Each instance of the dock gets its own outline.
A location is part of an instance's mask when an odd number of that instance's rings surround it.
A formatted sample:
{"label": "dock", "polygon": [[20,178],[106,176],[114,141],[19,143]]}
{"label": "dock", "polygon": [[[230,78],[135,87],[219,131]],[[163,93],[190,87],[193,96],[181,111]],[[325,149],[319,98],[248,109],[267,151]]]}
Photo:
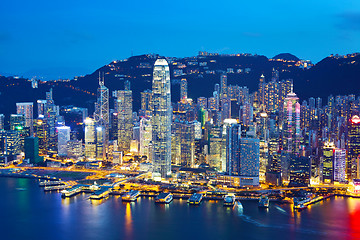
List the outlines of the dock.
{"label": "dock", "polygon": [[94,193],[90,195],[90,199],[95,200],[97,200],[108,197],[111,190],[111,188],[105,187],[104,187],[99,190],[95,191]]}

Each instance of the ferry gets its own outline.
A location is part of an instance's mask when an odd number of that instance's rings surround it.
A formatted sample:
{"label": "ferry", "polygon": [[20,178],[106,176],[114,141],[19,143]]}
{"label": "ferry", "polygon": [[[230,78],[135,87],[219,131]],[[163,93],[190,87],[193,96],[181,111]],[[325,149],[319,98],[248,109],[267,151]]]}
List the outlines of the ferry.
{"label": "ferry", "polygon": [[259,200],[258,207],[261,208],[268,208],[269,206],[269,198],[266,196],[261,196]]}
{"label": "ferry", "polygon": [[47,191],[54,191],[63,190],[67,188],[69,188],[69,186],[65,185],[59,185],[57,186],[45,186],[44,189],[45,193]]}
{"label": "ferry", "polygon": [[71,197],[79,193],[83,190],[82,186],[76,185],[74,186],[69,189],[64,190],[61,192],[61,196],[64,197]]}
{"label": "ferry", "polygon": [[172,193],[160,193],[159,195],[155,197],[155,203],[164,203],[168,204],[169,203],[173,200],[173,196]]}
{"label": "ferry", "polygon": [[98,190],[91,195],[90,198],[90,199],[97,200],[107,197],[109,194],[109,190],[108,188],[105,188]]}
{"label": "ferry", "polygon": [[64,185],[64,182],[62,181],[51,181],[45,180],[47,181],[43,181],[39,182],[39,185],[40,187],[51,186]]}
{"label": "ferry", "polygon": [[191,205],[197,205],[201,203],[203,196],[203,195],[198,193],[194,193],[188,200],[188,203]]}
{"label": "ferry", "polygon": [[132,202],[136,201],[138,197],[140,194],[140,192],[136,190],[130,190],[129,192],[125,193],[122,197],[122,201],[128,201]]}
{"label": "ferry", "polygon": [[234,194],[228,194],[224,197],[224,201],[223,205],[226,206],[234,206],[236,199]]}

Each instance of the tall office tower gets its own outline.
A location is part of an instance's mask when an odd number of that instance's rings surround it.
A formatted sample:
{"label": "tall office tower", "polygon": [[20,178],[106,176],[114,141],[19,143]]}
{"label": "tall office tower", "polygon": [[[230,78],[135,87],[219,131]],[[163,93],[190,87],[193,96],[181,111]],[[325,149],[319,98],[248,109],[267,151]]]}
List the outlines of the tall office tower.
{"label": "tall office tower", "polygon": [[106,131],[105,127],[100,125],[95,128],[96,136],[96,159],[101,161],[104,160],[105,160],[106,152],[105,141],[106,135]]}
{"label": "tall office tower", "polygon": [[4,114],[0,114],[0,130],[4,130],[5,121],[5,117]]}
{"label": "tall office tower", "polygon": [[106,130],[108,130],[109,124],[109,90],[104,84],[104,77],[101,78],[99,72],[99,87],[97,91],[97,101],[95,104],[95,111],[94,115],[96,124],[99,126],[104,126]]}
{"label": "tall office tower", "polygon": [[180,100],[185,99],[187,99],[188,96],[186,95],[188,94],[187,79],[183,78],[182,80],[181,78],[180,85]]}
{"label": "tall office tower", "polygon": [[171,135],[172,113],[171,103],[170,82],[170,75],[168,63],[165,59],[157,59],[154,65],[152,86],[153,96],[153,115],[151,120],[152,126],[153,155],[152,159],[153,161],[153,171],[156,173],[160,173],[162,177],[164,177],[171,174]]}
{"label": "tall office tower", "polygon": [[265,181],[267,166],[268,168],[269,158],[269,153],[268,142],[263,140],[260,140],[259,145],[259,163],[260,161],[259,170],[259,180],[261,181]]}
{"label": "tall office tower", "polygon": [[153,95],[151,90],[148,89],[142,92],[141,93],[141,109],[148,111],[152,111],[153,110],[152,105],[152,95]]}
{"label": "tall office tower", "polygon": [[[289,171],[290,169],[289,176],[290,179],[289,186],[307,186],[310,184],[311,166],[311,161],[309,157],[301,157],[293,155],[292,155],[289,160],[290,160]],[[284,165],[283,161],[281,165]],[[287,174],[282,174],[285,175]]]}
{"label": "tall office tower", "polygon": [[308,106],[306,101],[304,100],[300,108],[300,128],[303,129],[307,128],[308,129],[310,125],[310,110]]}
{"label": "tall office tower", "polygon": [[66,157],[67,155],[67,142],[70,141],[70,127],[66,126],[60,126],[62,127],[57,127],[58,135],[58,156],[62,157]]}
{"label": "tall office tower", "polygon": [[272,80],[265,85],[265,103],[266,109],[268,113],[272,113],[276,112],[279,108],[279,83],[276,81]]}
{"label": "tall office tower", "polygon": [[265,84],[266,86],[265,77],[263,74],[260,76],[259,83],[258,93],[259,97],[259,102],[260,104],[264,104],[265,98]]}
{"label": "tall office tower", "polygon": [[253,185],[259,185],[260,149],[259,143],[259,139],[253,138],[241,138],[241,126],[238,124],[234,124],[228,128],[227,135],[227,148],[226,152],[227,160],[227,173],[231,176],[239,176],[240,186]]}
{"label": "tall office tower", "polygon": [[194,167],[194,163],[195,137],[195,129],[193,123],[175,121],[177,122],[174,123],[175,127],[175,133],[180,140],[180,151],[181,155],[180,165],[184,167]]}
{"label": "tall office tower", "polygon": [[25,127],[31,128],[30,129],[30,134],[33,135],[33,103],[31,102],[26,102],[24,103],[16,103],[17,110],[17,114],[21,114],[25,116]]}
{"label": "tall office tower", "polygon": [[241,105],[248,101],[249,103],[250,101],[249,89],[245,86],[246,87],[240,87],[239,90],[239,102],[237,102]]}
{"label": "tall office tower", "polygon": [[325,142],[323,148],[323,155],[321,159],[322,173],[322,179],[323,183],[333,183],[334,179],[334,158],[335,146],[333,142]]}
{"label": "tall office tower", "polygon": [[84,122],[85,122],[85,155],[86,159],[90,160],[94,160],[96,157],[96,138],[95,125],[95,121],[91,118],[86,118]]}
{"label": "tall office tower", "polygon": [[197,104],[200,109],[203,108],[203,109],[207,109],[207,98],[203,97],[199,97],[198,99],[197,97]]}
{"label": "tall office tower", "polygon": [[47,141],[48,147],[47,145],[48,150],[55,150],[57,145],[56,126],[56,119],[59,114],[58,111],[58,107],[54,104],[52,88],[50,91],[46,93],[46,99],[45,114],[44,118],[46,119],[48,130],[48,134]]}
{"label": "tall office tower", "polygon": [[335,148],[334,153],[333,167],[334,171],[334,181],[339,182],[345,182],[346,180],[346,149],[343,149]]}
{"label": "tall office tower", "polygon": [[83,148],[82,141],[80,140],[70,140],[69,142],[68,140],[66,147],[67,153],[67,157],[71,158],[76,159],[80,158],[83,154]]}
{"label": "tall office tower", "polygon": [[221,122],[224,122],[225,119],[227,119],[231,118],[231,102],[230,98],[222,98],[221,101]]}
{"label": "tall office tower", "polygon": [[357,169],[358,161],[359,163],[360,153],[360,119],[358,115],[354,115],[351,119],[349,119],[347,126],[348,130],[348,134],[347,157],[347,176],[349,180],[357,177],[359,169]]}
{"label": "tall office tower", "polygon": [[41,155],[46,155],[49,147],[48,145],[49,137],[49,130],[47,122],[47,120],[43,118],[39,118],[35,120],[34,121],[34,134],[38,139],[39,147],[39,151]]}
{"label": "tall office tower", "polygon": [[140,155],[145,156],[147,156],[147,160],[151,160],[151,147],[150,145],[152,141],[152,131],[151,120],[147,118],[141,118],[140,121]]}
{"label": "tall office tower", "polygon": [[46,110],[46,105],[47,101],[45,100],[37,100],[37,117],[45,116]]}
{"label": "tall office tower", "polygon": [[252,123],[253,119],[253,109],[252,105],[249,102],[245,102],[240,108],[240,114],[239,119],[240,117],[240,123],[246,126],[248,126]]}
{"label": "tall office tower", "polygon": [[[11,130],[7,130],[9,131],[0,131],[0,142],[4,144],[2,149],[3,151],[2,155],[8,155],[14,158],[21,153],[20,133],[17,131]],[[1,152],[0,154],[1,156]]]}
{"label": "tall office tower", "polygon": [[283,113],[283,108],[284,104],[283,104],[287,95],[288,94],[292,92],[293,92],[293,79],[287,79],[279,82],[279,112],[282,113]]}
{"label": "tall office tower", "polygon": [[220,92],[220,96],[221,98],[226,97],[227,97],[228,92],[227,85],[227,75],[224,74],[220,76],[220,85],[221,87]]}
{"label": "tall office tower", "polygon": [[132,107],[132,91],[130,90],[117,90],[114,95],[117,99],[117,106],[118,116],[117,114],[118,122],[118,151],[129,152],[130,150],[130,143],[132,139],[133,132]]}
{"label": "tall office tower", "polygon": [[294,92],[288,94],[284,102],[284,124],[283,128],[284,144],[284,151],[288,153],[297,154],[299,153],[300,135],[300,105],[298,101],[299,99]]}
{"label": "tall office tower", "polygon": [[118,138],[118,114],[117,109],[115,113],[114,111],[111,115],[111,123],[110,134],[109,139],[112,140],[117,140]]}
{"label": "tall office tower", "polygon": [[30,163],[34,163],[36,164],[40,162],[42,162],[43,158],[39,156],[39,139],[36,137],[29,137],[25,138],[24,148],[25,150],[25,159],[29,159],[30,161]]}

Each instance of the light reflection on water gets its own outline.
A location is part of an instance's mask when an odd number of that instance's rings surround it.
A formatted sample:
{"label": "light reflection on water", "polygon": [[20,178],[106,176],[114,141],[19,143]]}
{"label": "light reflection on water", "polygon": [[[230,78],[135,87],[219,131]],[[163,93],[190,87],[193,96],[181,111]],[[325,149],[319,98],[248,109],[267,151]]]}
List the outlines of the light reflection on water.
{"label": "light reflection on water", "polygon": [[4,179],[0,180],[0,186],[5,197],[0,198],[0,206],[3,217],[0,221],[0,232],[12,232],[11,238],[0,238],[4,239],[24,239],[31,234],[38,239],[46,239],[50,236],[54,239],[121,239],[165,239],[164,233],[170,239],[183,239],[187,237],[203,239],[228,239],[234,236],[238,239],[289,239],[312,239],[327,236],[331,238],[343,239],[360,237],[360,199],[342,198],[335,198],[327,200],[320,204],[316,204],[300,212],[293,210],[292,205],[270,203],[269,209],[259,209],[256,201],[241,201],[243,208],[235,207],[223,207],[222,201],[204,201],[198,206],[188,206],[186,199],[175,199],[169,204],[155,204],[154,198],[140,197],[135,203],[123,203],[120,196],[113,196],[100,200],[89,200],[89,194],[80,194],[71,198],[60,199],[60,193],[45,194],[33,180],[26,179],[21,186],[26,186],[27,191],[18,191],[13,187],[20,186],[19,179]]}

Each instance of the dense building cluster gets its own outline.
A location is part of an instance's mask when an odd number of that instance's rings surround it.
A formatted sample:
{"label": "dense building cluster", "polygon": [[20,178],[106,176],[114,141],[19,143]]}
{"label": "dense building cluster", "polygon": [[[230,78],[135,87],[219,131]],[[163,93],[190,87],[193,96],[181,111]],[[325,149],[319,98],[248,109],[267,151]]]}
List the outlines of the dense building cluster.
{"label": "dense building cluster", "polygon": [[[46,93],[46,99],[37,101],[35,119],[33,102],[16,103],[17,113],[11,115],[7,125],[4,115],[0,114],[0,151],[2,164],[24,159],[33,164],[41,164],[46,159],[71,159],[76,162],[104,162],[123,165],[124,156],[128,156],[140,163],[146,163],[155,176],[168,177],[172,175],[172,166],[190,169],[203,168],[210,169],[228,183],[237,186],[258,186],[261,182],[276,185],[305,186],[313,182],[328,184],[337,182],[342,183],[359,178],[360,132],[360,99],[354,95],[344,96],[329,96],[326,106],[321,98],[310,98],[301,102],[295,93],[292,79],[281,79],[278,71],[274,69],[269,82],[264,75],[260,75],[258,89],[251,93],[246,86],[228,85],[227,71],[222,71],[211,97],[199,97],[195,100],[188,97],[188,83],[177,67],[172,74],[166,59],[157,59],[153,67],[152,89],[147,89],[141,92],[141,109],[133,113],[133,97],[129,80],[124,82],[124,89],[109,93],[109,89],[105,86],[104,77],[99,74],[99,84],[94,114],[88,115],[88,109],[71,106],[56,106],[52,96],[52,90]],[[179,77],[180,98],[178,102],[171,102],[170,75]]]}

